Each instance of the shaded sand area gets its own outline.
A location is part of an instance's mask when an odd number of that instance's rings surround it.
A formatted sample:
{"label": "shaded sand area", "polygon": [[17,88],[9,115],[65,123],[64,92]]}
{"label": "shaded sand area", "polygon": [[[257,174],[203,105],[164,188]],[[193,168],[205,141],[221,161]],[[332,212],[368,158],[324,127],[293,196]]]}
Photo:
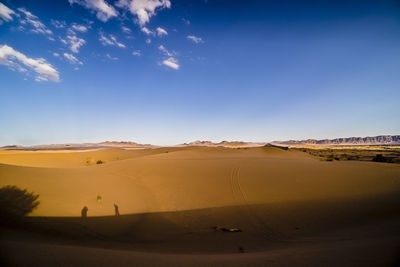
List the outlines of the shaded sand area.
{"label": "shaded sand area", "polygon": [[[399,263],[400,245],[400,165],[374,162],[342,161],[325,162],[301,151],[284,150],[274,147],[246,148],[237,149],[217,147],[182,147],[133,150],[107,149],[92,151],[47,153],[42,151],[0,151],[0,186],[11,184],[39,193],[41,203],[24,225],[3,229],[1,240],[1,258],[4,265],[67,266],[110,265],[165,266],[313,266],[394,266]],[[78,217],[83,206],[89,207],[87,220],[83,221]],[[118,203],[122,216],[114,217],[113,203]],[[105,164],[88,164],[87,159],[102,160]],[[228,232],[221,229],[239,229],[241,232]]]}

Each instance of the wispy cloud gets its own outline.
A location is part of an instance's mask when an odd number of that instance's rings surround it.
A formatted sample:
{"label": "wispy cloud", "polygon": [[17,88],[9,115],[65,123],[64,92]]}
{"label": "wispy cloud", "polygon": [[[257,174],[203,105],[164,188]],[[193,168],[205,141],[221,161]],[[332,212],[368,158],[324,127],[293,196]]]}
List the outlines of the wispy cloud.
{"label": "wispy cloud", "polygon": [[174,56],[175,53],[169,51],[162,45],[161,44],[158,48],[164,55],[170,57]]}
{"label": "wispy cloud", "polygon": [[99,40],[103,45],[108,46],[114,46],[122,48],[123,48],[127,47],[122,43],[117,40],[116,37],[110,34],[107,36],[102,32],[100,30],[99,36],[100,34]]}
{"label": "wispy cloud", "polygon": [[162,62],[162,64],[168,67],[173,69],[178,70],[180,67],[179,63],[175,55],[176,55],[176,52],[172,52],[168,50],[162,45],[161,45],[157,48],[164,54],[165,58]]}
{"label": "wispy cloud", "polygon": [[83,39],[76,36],[77,35],[69,34],[71,35],[67,35],[66,39],[60,38],[61,42],[68,46],[71,51],[75,53],[78,53],[80,48],[81,47],[87,42]]}
{"label": "wispy cloud", "polygon": [[57,82],[59,81],[59,74],[57,70],[49,63],[45,59],[41,58],[30,58],[18,51],[7,45],[2,45],[0,48],[0,64],[6,66],[13,71],[26,72],[30,70],[36,73],[35,81],[47,81],[49,80]]}
{"label": "wispy cloud", "polygon": [[193,35],[188,35],[187,38],[188,40],[192,41],[197,44],[199,43],[203,43],[204,42],[201,37],[197,37]]}
{"label": "wispy cloud", "polygon": [[18,8],[18,10],[23,16],[20,20],[21,25],[22,25],[21,29],[24,29],[24,26],[30,26],[31,28],[31,32],[39,34],[47,35],[51,35],[53,34],[51,30],[50,30],[41,22],[37,16],[36,16],[31,12],[24,8]]}
{"label": "wispy cloud", "polygon": [[132,53],[132,55],[137,56],[141,56],[141,51],[139,50],[134,50]]}
{"label": "wispy cloud", "polygon": [[150,18],[155,15],[157,11],[166,8],[170,8],[171,4],[170,0],[119,0],[116,4],[116,6],[129,10],[133,15],[137,16],[137,23],[141,26],[143,26],[150,21]]}
{"label": "wispy cloud", "polygon": [[123,26],[121,27],[123,32],[128,34],[132,33],[132,30],[129,28],[125,26]]}
{"label": "wispy cloud", "polygon": [[142,54],[143,53],[139,50],[135,50],[132,52],[132,56],[133,55],[137,57],[140,57]]}
{"label": "wispy cloud", "polygon": [[64,21],[62,21],[51,19],[51,23],[54,27],[59,28],[65,28],[66,26],[66,22]]}
{"label": "wispy cloud", "polygon": [[9,21],[13,20],[13,19],[12,15],[16,15],[16,13],[11,9],[6,6],[2,3],[0,3],[0,26],[3,22],[4,21]]}
{"label": "wispy cloud", "polygon": [[186,19],[187,18],[182,18],[182,20],[186,25],[190,25],[191,24],[190,20]]}
{"label": "wispy cloud", "polygon": [[148,27],[143,26],[142,28],[141,26],[141,31],[147,35],[154,35],[154,32],[147,28]]}
{"label": "wispy cloud", "polygon": [[83,63],[73,55],[69,53],[65,53],[63,54],[64,58],[65,58],[72,64],[76,64],[83,65]]}
{"label": "wispy cloud", "polygon": [[69,0],[69,2],[72,6],[75,3],[84,7],[96,13],[97,18],[102,21],[105,22],[110,19],[110,18],[115,17],[119,14],[118,13],[114,7],[103,0]]}
{"label": "wispy cloud", "polygon": [[160,27],[157,27],[156,30],[158,36],[168,35],[168,32],[164,29]]}
{"label": "wispy cloud", "polygon": [[73,23],[72,22],[71,27],[70,29],[76,32],[84,33],[87,32],[89,27],[87,26],[75,23]]}
{"label": "wispy cloud", "polygon": [[113,60],[118,60],[119,58],[118,57],[114,57],[107,53],[106,56],[108,59]]}

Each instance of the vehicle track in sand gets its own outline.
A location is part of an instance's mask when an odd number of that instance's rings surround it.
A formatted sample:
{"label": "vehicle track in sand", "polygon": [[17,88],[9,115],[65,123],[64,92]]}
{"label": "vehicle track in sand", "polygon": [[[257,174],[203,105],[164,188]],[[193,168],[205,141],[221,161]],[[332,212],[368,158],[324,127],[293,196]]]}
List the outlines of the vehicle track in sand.
{"label": "vehicle track in sand", "polygon": [[240,182],[240,167],[232,168],[230,175],[230,185],[233,198],[236,204],[243,214],[248,218],[251,223],[260,233],[265,239],[269,240],[276,239],[283,236],[282,234],[271,228],[267,224],[257,213],[254,207],[251,205],[246,192],[243,188]]}

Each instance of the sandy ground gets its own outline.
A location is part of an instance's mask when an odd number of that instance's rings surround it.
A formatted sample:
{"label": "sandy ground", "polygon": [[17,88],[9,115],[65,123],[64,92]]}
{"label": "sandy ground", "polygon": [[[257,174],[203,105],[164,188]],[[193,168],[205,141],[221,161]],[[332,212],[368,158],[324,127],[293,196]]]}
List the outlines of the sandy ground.
{"label": "sandy ground", "polygon": [[[274,147],[237,149],[223,148],[184,147],[135,150],[109,149],[70,153],[53,153],[25,151],[0,151],[0,186],[11,184],[39,193],[41,203],[24,226],[13,229],[3,229],[1,241],[1,255],[5,265],[57,266],[120,265],[155,266],[295,266],[395,266],[398,262],[400,238],[400,165],[383,163],[349,161],[325,162],[299,151],[285,151]],[[78,218],[81,208],[86,205],[89,209],[87,221]],[[239,229],[243,232],[232,233],[215,230],[214,226]],[[119,204],[121,217],[114,217],[113,203]],[[101,160],[106,164],[87,164],[88,159]]]}

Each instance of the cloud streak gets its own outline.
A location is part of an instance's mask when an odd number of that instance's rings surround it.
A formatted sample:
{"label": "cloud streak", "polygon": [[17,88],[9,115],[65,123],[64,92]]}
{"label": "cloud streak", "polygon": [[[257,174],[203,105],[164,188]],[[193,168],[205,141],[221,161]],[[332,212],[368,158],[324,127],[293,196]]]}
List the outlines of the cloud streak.
{"label": "cloud streak", "polygon": [[145,27],[141,27],[141,31],[147,35],[154,35],[154,32],[146,27],[144,26]]}
{"label": "cloud streak", "polygon": [[114,7],[103,0],[69,0],[70,5],[77,4],[82,6],[96,13],[96,17],[100,20],[104,22],[108,21],[110,18],[115,17],[119,14],[118,13]]}
{"label": "cloud streak", "polygon": [[156,30],[158,36],[161,36],[168,35],[168,32],[164,29],[160,27],[157,27]]}
{"label": "cloud streak", "polygon": [[65,28],[66,26],[66,22],[64,21],[62,21],[51,19],[51,23],[54,27],[59,28]]}
{"label": "cloud streak", "polygon": [[77,64],[82,65],[84,64],[73,55],[68,53],[64,53],[63,55],[65,59],[66,58],[71,64]]}
{"label": "cloud streak", "polygon": [[36,81],[49,81],[59,82],[59,74],[55,67],[54,67],[43,58],[31,58],[22,53],[7,45],[0,45],[0,64],[6,66],[13,71],[26,72],[30,70],[36,72]]}
{"label": "cloud streak", "polygon": [[188,34],[187,39],[197,44],[199,43],[203,43],[204,42],[201,37],[197,37],[193,35],[189,35]]}
{"label": "cloud streak", "polygon": [[87,26],[75,23],[72,23],[71,27],[71,31],[72,30],[76,32],[84,33],[88,31],[88,27]]}
{"label": "cloud streak", "polygon": [[175,70],[179,70],[180,66],[177,60],[178,59],[176,59],[172,57],[168,58],[162,61],[162,64],[166,66]]}
{"label": "cloud streak", "polygon": [[0,3],[0,26],[3,22],[4,21],[12,21],[13,19],[12,15],[16,15],[16,13],[11,9],[4,5],[5,4]]}
{"label": "cloud streak", "polygon": [[20,18],[20,23],[25,26],[26,26],[30,25],[32,29],[31,28],[31,32],[39,34],[48,35],[53,35],[52,31],[47,28],[39,19],[39,18],[25,8],[18,8],[18,11],[22,13],[24,18]]}
{"label": "cloud streak", "polygon": [[99,41],[105,46],[115,46],[121,48],[125,48],[126,46],[122,43],[117,40],[116,37],[110,34],[107,36],[102,32],[100,32],[100,34]]}

